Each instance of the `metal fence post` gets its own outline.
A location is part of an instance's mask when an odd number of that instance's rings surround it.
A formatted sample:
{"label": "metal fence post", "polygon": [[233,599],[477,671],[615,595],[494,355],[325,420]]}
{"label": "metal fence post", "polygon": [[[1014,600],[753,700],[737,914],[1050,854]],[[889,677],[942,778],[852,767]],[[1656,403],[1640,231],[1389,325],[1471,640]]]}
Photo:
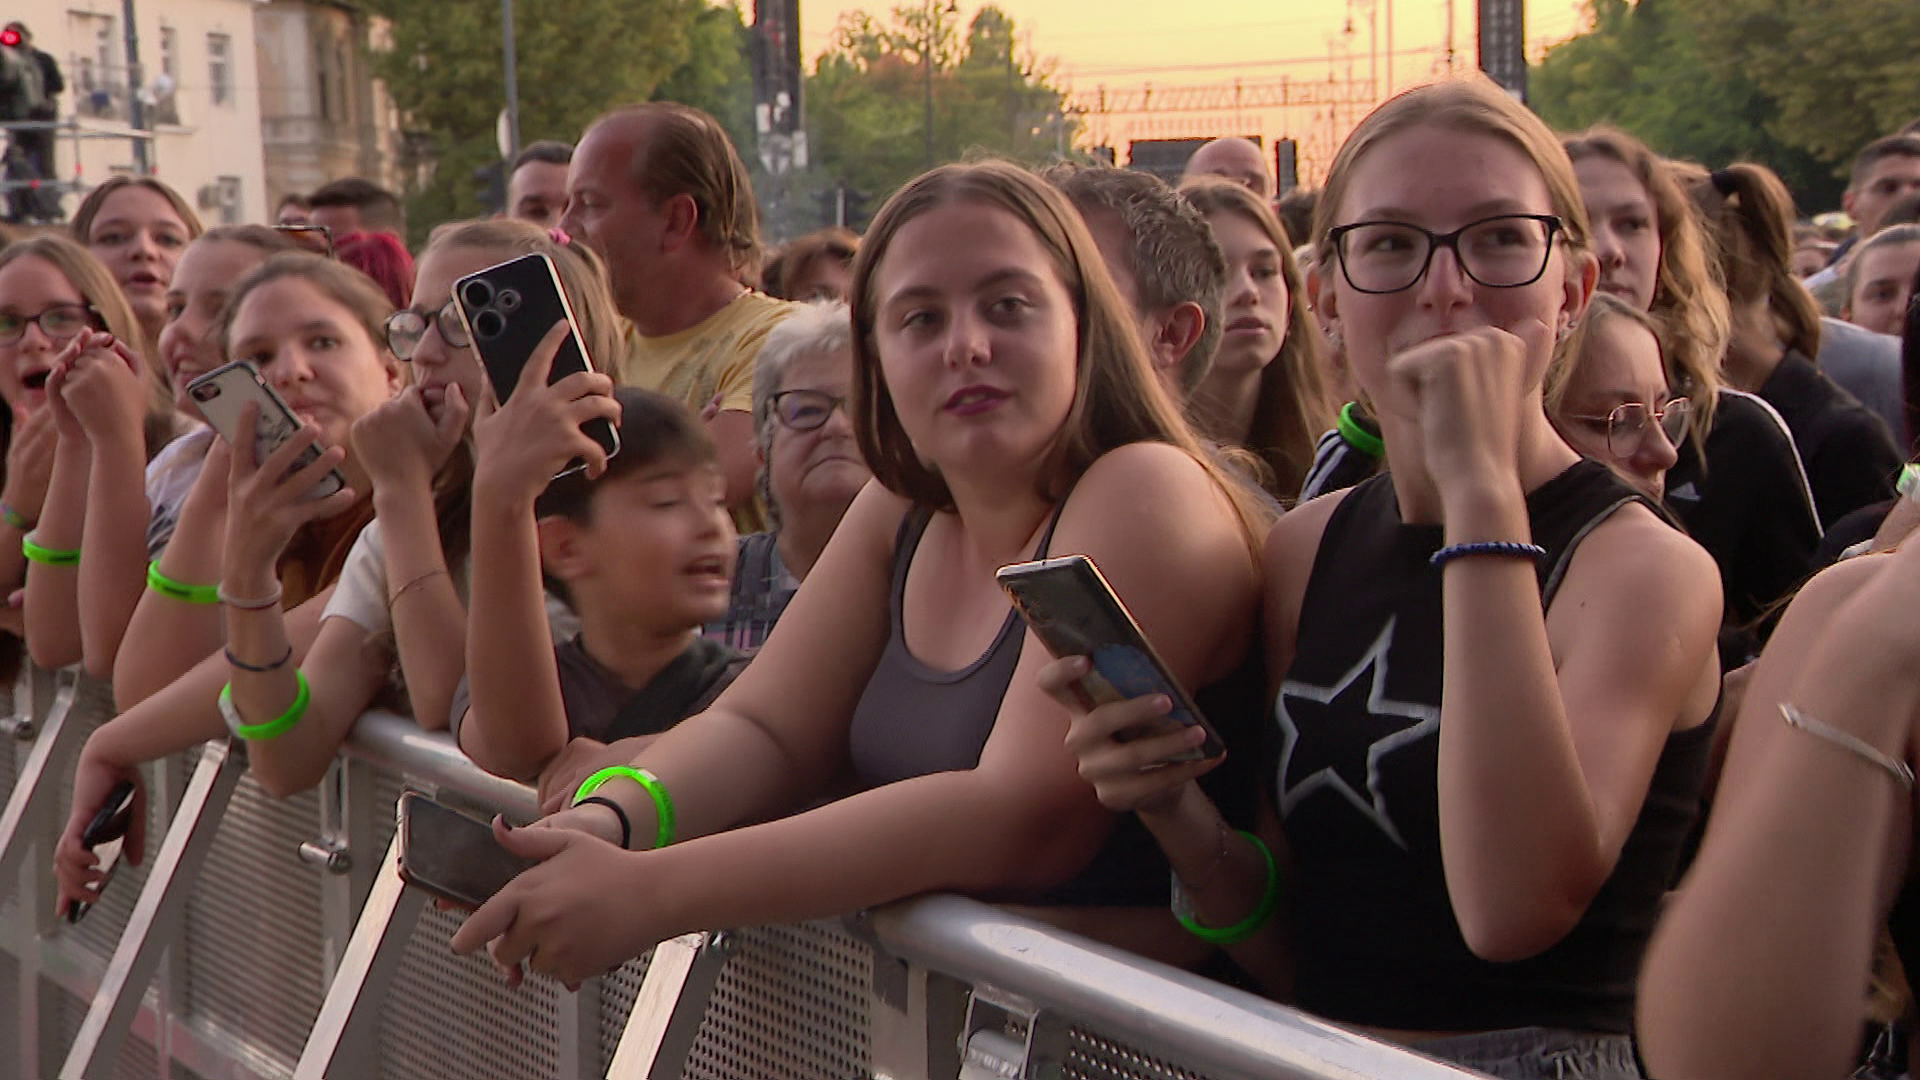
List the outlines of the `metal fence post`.
{"label": "metal fence post", "polygon": [[109,1073],[163,952],[181,932],[188,898],[210,851],[223,815],[246,766],[244,754],[222,741],[207,744],[180,806],[153,861],[152,869],[59,1076],[64,1080],[80,1080]]}
{"label": "metal fence post", "polygon": [[680,1080],[711,992],[726,961],[725,934],[704,932],[680,936],[655,946],[637,996],[607,1073],[608,1080]]}
{"label": "metal fence post", "polygon": [[426,903],[425,893],[407,888],[398,873],[399,837],[397,833],[375,873],[374,883],[345,950],[295,1070],[296,1080],[326,1080],[330,1077],[371,1075],[386,992],[404,959],[408,943]]}

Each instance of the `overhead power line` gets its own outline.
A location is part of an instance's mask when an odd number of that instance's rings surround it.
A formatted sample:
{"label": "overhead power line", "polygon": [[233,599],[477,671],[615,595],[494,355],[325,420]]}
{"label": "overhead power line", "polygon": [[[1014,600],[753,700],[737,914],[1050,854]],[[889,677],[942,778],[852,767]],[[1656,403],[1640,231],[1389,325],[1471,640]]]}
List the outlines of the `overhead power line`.
{"label": "overhead power line", "polygon": [[1321,79],[1159,87],[1150,85],[1127,88],[1097,88],[1068,94],[1068,109],[1076,113],[1098,115],[1125,113],[1214,112],[1283,108],[1370,105],[1375,101],[1372,89],[1365,81]]}

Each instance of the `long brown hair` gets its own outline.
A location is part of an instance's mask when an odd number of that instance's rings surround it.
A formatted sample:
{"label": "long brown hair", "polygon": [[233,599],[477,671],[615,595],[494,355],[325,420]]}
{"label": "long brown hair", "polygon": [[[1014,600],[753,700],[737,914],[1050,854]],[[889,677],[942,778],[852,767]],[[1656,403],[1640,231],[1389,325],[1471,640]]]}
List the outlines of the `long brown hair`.
{"label": "long brown hair", "polygon": [[1818,303],[1792,272],[1794,205],[1790,192],[1771,170],[1754,163],[1737,163],[1693,183],[1692,193],[1719,251],[1721,272],[1731,304],[1739,308],[1764,300],[1784,342],[1810,359],[1818,355],[1821,337],[1821,315]]}
{"label": "long brown hair", "polygon": [[851,407],[858,444],[875,477],[889,490],[931,510],[952,510],[954,500],[945,480],[919,457],[901,423],[884,376],[875,339],[876,306],[875,273],[901,228],[924,213],[959,201],[1001,209],[1025,225],[1051,255],[1057,275],[1073,300],[1078,332],[1075,399],[1040,469],[1040,496],[1054,502],[1104,453],[1133,442],[1156,441],[1178,446],[1202,466],[1234,504],[1256,553],[1272,514],[1256,491],[1215,462],[1152,367],[1130,310],[1114,284],[1080,215],[1061,193],[1022,168],[1002,161],[946,165],[921,175],[895,194],[878,213],[855,261],[850,300],[853,329],[854,381]]}
{"label": "long brown hair", "polygon": [[1317,440],[1336,424],[1336,411],[1324,379],[1327,366],[1324,341],[1310,308],[1306,285],[1284,228],[1267,204],[1244,186],[1221,177],[1202,176],[1183,183],[1180,192],[1205,215],[1235,213],[1261,228],[1277,250],[1288,295],[1288,327],[1277,354],[1261,373],[1255,409],[1244,447],[1258,458],[1267,471],[1266,486],[1286,503],[1297,497],[1312,464]]}
{"label": "long brown hair", "polygon": [[1722,382],[1719,372],[1731,330],[1728,302],[1699,212],[1674,165],[1629,134],[1604,124],[1566,138],[1563,143],[1572,162],[1600,157],[1620,164],[1638,180],[1653,206],[1660,249],[1651,313],[1662,322],[1664,356],[1673,392],[1688,396],[1692,405],[1689,424],[1696,441],[1710,429],[1717,390]]}

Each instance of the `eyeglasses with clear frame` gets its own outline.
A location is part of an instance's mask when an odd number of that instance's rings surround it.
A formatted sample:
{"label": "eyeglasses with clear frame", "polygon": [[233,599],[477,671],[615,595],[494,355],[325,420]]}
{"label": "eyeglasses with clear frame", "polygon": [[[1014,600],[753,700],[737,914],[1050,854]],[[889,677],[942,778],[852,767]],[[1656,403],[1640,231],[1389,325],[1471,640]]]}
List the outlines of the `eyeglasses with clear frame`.
{"label": "eyeglasses with clear frame", "polygon": [[468,347],[472,342],[453,300],[435,312],[425,313],[412,309],[402,309],[389,316],[384,327],[388,347],[395,357],[403,361],[410,361],[430,329],[437,331],[441,338],[450,348],[459,349]]}
{"label": "eyeglasses with clear frame", "polygon": [[845,410],[848,406],[850,398],[810,389],[794,389],[775,393],[770,400],[772,411],[782,425],[796,432],[812,431],[821,427],[828,421],[835,410]]}
{"label": "eyeglasses with clear frame", "polygon": [[1442,235],[1409,223],[1383,220],[1358,222],[1333,228],[1328,234],[1346,282],[1358,292],[1381,295],[1410,289],[1426,275],[1436,249],[1449,248],[1470,280],[1490,288],[1516,288],[1532,284],[1545,273],[1555,235],[1565,230],[1561,217],[1544,214],[1504,214],[1478,220]]}
{"label": "eyeglasses with clear frame", "polygon": [[31,316],[8,313],[0,314],[0,345],[12,346],[23,340],[28,325],[37,325],[42,333],[50,342],[64,343],[82,331],[98,325],[98,318],[94,308],[86,304],[54,304]]}
{"label": "eyeglasses with clear frame", "polygon": [[1630,458],[1640,448],[1651,423],[1658,424],[1669,442],[1678,447],[1686,435],[1691,414],[1691,403],[1687,397],[1672,398],[1658,410],[1644,403],[1630,402],[1617,406],[1605,416],[1569,414],[1569,418],[1597,425],[1606,424],[1608,452],[1618,459]]}

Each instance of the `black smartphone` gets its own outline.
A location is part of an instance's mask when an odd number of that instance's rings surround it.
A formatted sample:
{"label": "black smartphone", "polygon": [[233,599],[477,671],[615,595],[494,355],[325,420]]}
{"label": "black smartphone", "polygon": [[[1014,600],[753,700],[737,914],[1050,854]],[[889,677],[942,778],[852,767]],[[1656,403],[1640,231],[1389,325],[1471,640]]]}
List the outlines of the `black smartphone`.
{"label": "black smartphone", "polygon": [[[1174,702],[1167,722],[1199,727],[1207,733],[1204,743],[1170,759],[1166,763],[1211,759],[1225,752],[1223,742],[1170,672],[1091,559],[1081,554],[1002,566],[995,576],[1035,635],[1057,659],[1081,655],[1091,660],[1092,670],[1081,680],[1080,693],[1089,707],[1161,692]],[[1120,737],[1135,738],[1166,729],[1158,727]]]}
{"label": "black smartphone", "polygon": [[[243,406],[251,402],[258,409],[254,438],[254,459],[257,465],[297,433],[302,422],[250,361],[239,361],[221,366],[189,382],[187,391],[207,421],[231,446],[241,436]],[[336,469],[329,471],[305,498],[312,501],[341,491],[347,485],[344,476]],[[289,470],[290,474],[311,465],[324,451],[317,443],[307,448]]]}
{"label": "black smartphone", "polygon": [[397,806],[399,841],[399,874],[406,883],[467,910],[477,909],[520,873],[538,864],[512,854],[496,842],[489,823],[440,803],[418,792],[403,792]]}
{"label": "black smartphone", "polygon": [[[122,781],[111,790],[106,800],[82,832],[82,844],[98,856],[100,868],[106,876],[99,885],[99,893],[103,894],[120,860],[125,836],[130,826],[135,785],[130,781]],[[77,923],[90,910],[91,904],[71,900],[65,912],[69,923]]]}
{"label": "black smartphone", "polygon": [[[565,320],[570,330],[551,366],[549,383],[590,369],[577,322],[551,257],[533,252],[456,280],[452,296],[469,337],[486,370],[498,401],[505,402],[516,387],[524,366],[555,323]],[[606,419],[593,419],[584,424],[582,429],[612,457],[620,451],[618,428]],[[584,462],[574,462],[566,472],[584,468]]]}

